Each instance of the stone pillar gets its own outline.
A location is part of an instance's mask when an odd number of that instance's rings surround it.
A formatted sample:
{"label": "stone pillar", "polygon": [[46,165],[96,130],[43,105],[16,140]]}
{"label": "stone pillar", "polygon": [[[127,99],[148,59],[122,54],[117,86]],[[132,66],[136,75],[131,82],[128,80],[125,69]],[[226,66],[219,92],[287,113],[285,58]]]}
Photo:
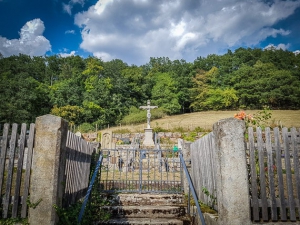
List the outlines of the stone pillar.
{"label": "stone pillar", "polygon": [[246,225],[251,224],[250,212],[249,193],[248,177],[246,165],[246,154],[244,140],[245,125],[244,121],[238,120],[234,118],[230,118],[219,121],[213,125],[213,131],[215,138],[215,162],[216,170],[217,192],[218,214],[219,215],[218,224],[223,225]]}
{"label": "stone pillar", "polygon": [[42,199],[35,209],[29,207],[29,223],[32,225],[38,225],[45,224],[52,225],[56,223],[58,219],[55,209],[53,207],[54,204],[60,207],[62,206],[62,200],[64,189],[63,180],[64,182],[65,154],[65,150],[68,127],[68,123],[64,120],[62,118],[51,115],[47,115],[36,118],[35,126],[36,131],[35,135],[34,152],[32,162],[32,169],[30,187],[30,199],[31,203],[35,203]]}

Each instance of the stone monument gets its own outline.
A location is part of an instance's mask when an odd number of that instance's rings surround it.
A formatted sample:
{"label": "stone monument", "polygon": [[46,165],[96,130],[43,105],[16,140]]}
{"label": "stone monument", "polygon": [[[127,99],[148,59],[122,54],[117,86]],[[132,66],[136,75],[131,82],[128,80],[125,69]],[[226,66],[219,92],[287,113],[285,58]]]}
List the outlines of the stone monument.
{"label": "stone monument", "polygon": [[106,132],[102,133],[101,140],[101,149],[112,149],[112,131],[104,131]]}
{"label": "stone monument", "polygon": [[150,104],[150,100],[147,101],[147,106],[141,106],[138,108],[147,110],[147,128],[144,129],[145,133],[145,138],[143,142],[143,145],[149,147],[151,147],[155,145],[153,139],[153,130],[150,126],[150,121],[151,115],[150,110],[156,108],[158,108],[158,106],[151,106]]}

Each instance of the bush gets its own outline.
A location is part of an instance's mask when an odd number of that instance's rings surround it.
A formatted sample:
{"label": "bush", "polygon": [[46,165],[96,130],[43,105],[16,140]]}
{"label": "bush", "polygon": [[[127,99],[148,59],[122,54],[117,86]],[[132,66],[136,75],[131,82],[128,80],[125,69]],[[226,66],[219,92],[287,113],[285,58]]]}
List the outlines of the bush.
{"label": "bush", "polygon": [[[121,121],[122,124],[130,125],[131,124],[146,123],[147,121],[147,114],[146,110],[138,110],[137,108],[133,107],[130,110],[130,114],[124,117]],[[163,117],[166,115],[163,110],[158,108],[159,109],[155,109],[151,110],[151,120],[156,119],[158,119]]]}
{"label": "bush", "polygon": [[153,129],[154,134],[155,133],[162,132],[168,132],[168,130],[163,128],[159,126],[155,126]]}
{"label": "bush", "polygon": [[92,124],[88,123],[85,123],[81,124],[78,128],[78,130],[82,133],[94,132],[95,130],[95,128]]}

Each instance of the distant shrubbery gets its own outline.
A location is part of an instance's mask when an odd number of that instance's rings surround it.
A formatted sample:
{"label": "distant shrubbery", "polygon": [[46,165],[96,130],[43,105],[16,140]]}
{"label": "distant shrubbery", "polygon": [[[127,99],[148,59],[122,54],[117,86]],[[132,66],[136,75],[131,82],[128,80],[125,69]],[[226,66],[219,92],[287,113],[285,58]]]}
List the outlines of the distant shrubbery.
{"label": "distant shrubbery", "polygon": [[[129,115],[125,116],[121,121],[121,123],[127,125],[134,124],[143,123],[147,122],[146,117],[147,112],[146,110],[142,110],[135,107],[132,107],[131,106]],[[158,119],[164,117],[166,114],[162,108],[157,108],[159,109],[155,109],[151,110],[151,120],[156,119]]]}

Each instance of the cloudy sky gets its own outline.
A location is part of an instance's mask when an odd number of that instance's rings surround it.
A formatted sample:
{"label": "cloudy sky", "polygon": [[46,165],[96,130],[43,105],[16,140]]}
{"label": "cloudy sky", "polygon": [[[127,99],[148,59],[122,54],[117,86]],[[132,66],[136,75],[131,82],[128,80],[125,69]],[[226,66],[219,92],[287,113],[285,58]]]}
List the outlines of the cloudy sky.
{"label": "cloudy sky", "polygon": [[17,55],[21,53],[34,56],[58,54],[65,56],[74,54],[86,57],[90,55],[101,58],[105,61],[113,59],[120,59],[129,64],[141,65],[149,62],[149,57],[168,57],[172,59],[184,59],[191,62],[199,56],[206,56],[213,53],[218,54],[224,54],[229,49],[234,50],[239,47],[264,48],[272,46],[293,51],[300,50],[300,0],[146,0],[21,0],[0,0],[0,51],[3,56]]}

